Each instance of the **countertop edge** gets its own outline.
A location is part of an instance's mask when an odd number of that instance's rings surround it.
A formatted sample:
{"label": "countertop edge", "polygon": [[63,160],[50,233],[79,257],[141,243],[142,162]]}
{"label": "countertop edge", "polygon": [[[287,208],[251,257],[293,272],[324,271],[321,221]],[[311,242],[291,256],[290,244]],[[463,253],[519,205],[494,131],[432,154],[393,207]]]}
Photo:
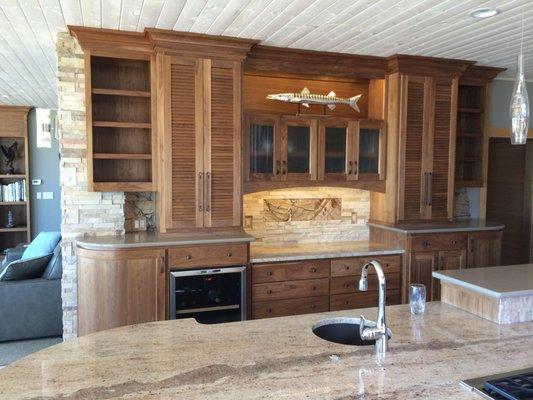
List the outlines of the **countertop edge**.
{"label": "countertop edge", "polygon": [[163,240],[156,242],[122,243],[124,244],[116,243],[110,243],[106,244],[98,243],[91,243],[83,242],[83,238],[75,241],[77,247],[87,250],[113,250],[136,249],[142,248],[163,247],[189,245],[216,244],[227,243],[248,243],[256,240],[252,237],[248,238],[244,237],[233,238],[191,239],[175,239]]}
{"label": "countertop edge", "polygon": [[418,234],[441,233],[466,232],[493,231],[505,229],[505,225],[497,225],[489,227],[447,227],[439,228],[407,229],[403,228],[384,225],[379,223],[371,222],[367,222],[368,226],[405,234]]}
{"label": "countertop edge", "polygon": [[400,249],[394,249],[392,250],[359,251],[349,252],[351,251],[338,252],[318,253],[299,255],[287,255],[256,257],[250,256],[250,262],[252,264],[273,262],[294,261],[320,259],[339,258],[356,257],[375,256],[386,255],[397,255],[404,254],[406,250]]}
{"label": "countertop edge", "polygon": [[442,274],[437,271],[432,272],[433,277],[447,283],[454,284],[454,285],[468,289],[480,294],[499,299],[511,297],[529,296],[533,296],[533,290],[522,290],[506,292],[497,292],[493,290],[461,280],[457,278],[448,276]]}

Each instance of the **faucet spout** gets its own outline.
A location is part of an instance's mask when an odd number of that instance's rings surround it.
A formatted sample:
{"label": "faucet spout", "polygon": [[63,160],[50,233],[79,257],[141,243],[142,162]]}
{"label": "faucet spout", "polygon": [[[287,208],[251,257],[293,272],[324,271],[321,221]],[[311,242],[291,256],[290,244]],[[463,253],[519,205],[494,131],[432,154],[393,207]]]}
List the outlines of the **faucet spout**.
{"label": "faucet spout", "polygon": [[[366,291],[368,288],[368,270],[371,266],[375,269],[378,279],[378,289],[379,293],[378,306],[378,313],[375,327],[368,327],[360,330],[362,340],[376,340],[376,351],[383,354],[388,348],[388,344],[387,325],[385,312],[386,292],[386,282],[383,270],[379,262],[375,260],[372,260],[363,265],[359,282],[359,291]],[[361,324],[364,324],[364,318],[361,319]]]}

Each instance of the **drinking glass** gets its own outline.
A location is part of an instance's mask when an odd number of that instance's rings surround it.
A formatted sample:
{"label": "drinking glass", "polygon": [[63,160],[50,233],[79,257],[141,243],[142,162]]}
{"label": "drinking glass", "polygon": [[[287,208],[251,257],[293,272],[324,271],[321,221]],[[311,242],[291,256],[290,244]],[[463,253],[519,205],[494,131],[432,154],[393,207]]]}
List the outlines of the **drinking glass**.
{"label": "drinking glass", "polygon": [[409,298],[410,308],[411,314],[415,315],[419,315],[424,313],[425,309],[426,297],[426,290],[425,285],[421,284],[411,284],[409,290]]}

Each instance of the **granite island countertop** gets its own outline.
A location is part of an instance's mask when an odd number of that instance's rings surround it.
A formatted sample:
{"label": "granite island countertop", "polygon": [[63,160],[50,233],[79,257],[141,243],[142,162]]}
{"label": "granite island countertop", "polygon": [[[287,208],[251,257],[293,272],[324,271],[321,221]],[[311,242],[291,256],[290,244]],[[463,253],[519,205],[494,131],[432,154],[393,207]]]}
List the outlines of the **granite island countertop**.
{"label": "granite island countertop", "polygon": [[366,224],[371,227],[375,227],[392,231],[405,234],[427,234],[436,233],[459,232],[503,230],[505,226],[503,224],[479,219],[466,219],[462,220],[458,219],[453,221],[433,222],[426,222],[400,223],[396,224],[374,221],[370,221]]}
{"label": "granite island countertop", "polygon": [[376,308],[248,321],[215,325],[201,325],[192,320],[173,320],[119,328],[82,337],[43,350],[16,362],[0,371],[0,399],[106,399],[123,398],[146,399],[247,399],[318,399],[322,400],[363,398],[372,399],[479,399],[458,384],[460,380],[530,367],[533,359],[533,322],[501,326],[482,319],[454,307],[438,303],[428,303],[425,316],[411,316],[407,305],[387,307],[389,326],[393,334],[384,366],[376,365],[372,346],[356,347],[333,344],[318,338],[311,331],[312,325],[324,317],[364,315],[375,318]]}
{"label": "granite island countertop", "polygon": [[515,265],[477,268],[450,270],[435,271],[432,273],[433,277],[447,283],[459,286],[490,297],[499,298],[525,296],[533,296],[533,264],[524,264],[520,265]]}
{"label": "granite island countertop", "polygon": [[123,235],[97,236],[87,236],[76,239],[76,245],[87,250],[114,250],[153,247],[166,247],[184,245],[193,245],[244,242],[250,242],[256,239],[252,236],[242,232],[201,232],[179,233],[160,234],[155,232],[139,232],[137,233],[127,233]]}
{"label": "granite island countertop", "polygon": [[282,244],[278,245],[270,244],[263,244],[258,242],[250,244],[250,263],[276,262],[331,258],[386,255],[403,254],[404,250],[399,247],[395,247],[367,241],[354,241],[352,242],[309,243],[307,244]]}

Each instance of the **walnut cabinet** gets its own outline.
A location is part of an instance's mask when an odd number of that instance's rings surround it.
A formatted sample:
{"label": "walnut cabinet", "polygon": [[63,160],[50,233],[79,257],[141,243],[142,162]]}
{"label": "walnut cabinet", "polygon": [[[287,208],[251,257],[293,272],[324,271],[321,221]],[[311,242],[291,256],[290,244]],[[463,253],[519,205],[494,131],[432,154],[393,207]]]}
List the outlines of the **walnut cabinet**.
{"label": "walnut cabinet", "polygon": [[241,109],[241,61],[177,57],[162,55],[157,61],[162,80],[159,87],[164,111],[160,119],[161,142],[160,149],[162,156],[160,160],[160,231],[209,227],[236,227],[241,225],[241,159],[240,155]]}
{"label": "walnut cabinet", "polygon": [[[245,181],[257,183],[255,188],[260,188],[260,182],[280,182],[279,187],[285,187],[283,183],[307,184],[316,183],[326,184],[360,180],[377,181],[384,179],[384,158],[381,151],[384,143],[384,122],[379,120],[359,120],[333,117],[313,118],[306,116],[247,115],[244,132],[244,164]],[[276,188],[275,184],[268,187]]]}

